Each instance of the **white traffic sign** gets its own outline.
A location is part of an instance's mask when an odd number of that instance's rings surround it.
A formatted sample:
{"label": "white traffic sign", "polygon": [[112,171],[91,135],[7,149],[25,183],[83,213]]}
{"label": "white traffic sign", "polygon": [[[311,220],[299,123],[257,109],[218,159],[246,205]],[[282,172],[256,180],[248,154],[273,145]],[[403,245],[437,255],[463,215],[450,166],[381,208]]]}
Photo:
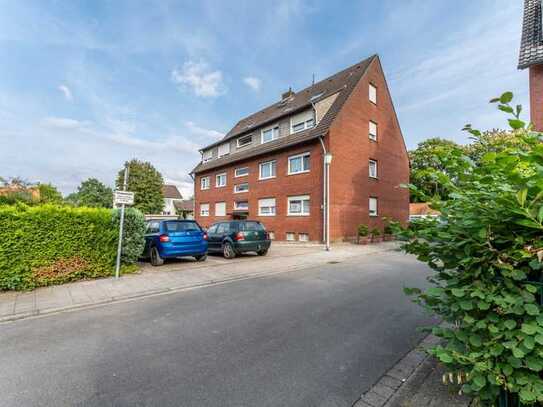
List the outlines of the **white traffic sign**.
{"label": "white traffic sign", "polygon": [[134,193],[132,192],[124,191],[120,191],[118,190],[114,192],[114,201],[115,205],[121,204],[128,205],[132,205],[134,202]]}

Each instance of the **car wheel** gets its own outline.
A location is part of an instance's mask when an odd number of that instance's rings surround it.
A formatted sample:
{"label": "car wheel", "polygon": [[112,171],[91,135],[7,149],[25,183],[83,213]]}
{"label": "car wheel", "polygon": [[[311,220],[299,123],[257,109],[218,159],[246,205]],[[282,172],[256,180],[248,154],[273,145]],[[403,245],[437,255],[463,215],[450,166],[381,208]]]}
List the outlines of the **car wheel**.
{"label": "car wheel", "polygon": [[224,258],[229,259],[235,258],[236,254],[232,245],[228,242],[227,242],[223,244],[223,254]]}
{"label": "car wheel", "polygon": [[207,254],[202,255],[194,256],[196,260],[200,262],[201,261],[205,261],[207,258]]}
{"label": "car wheel", "polygon": [[160,266],[164,264],[164,259],[161,257],[159,252],[157,248],[155,247],[154,246],[151,250],[151,264],[154,266]]}
{"label": "car wheel", "polygon": [[264,249],[266,250],[261,250],[256,253],[260,256],[266,256],[268,252],[268,249]]}

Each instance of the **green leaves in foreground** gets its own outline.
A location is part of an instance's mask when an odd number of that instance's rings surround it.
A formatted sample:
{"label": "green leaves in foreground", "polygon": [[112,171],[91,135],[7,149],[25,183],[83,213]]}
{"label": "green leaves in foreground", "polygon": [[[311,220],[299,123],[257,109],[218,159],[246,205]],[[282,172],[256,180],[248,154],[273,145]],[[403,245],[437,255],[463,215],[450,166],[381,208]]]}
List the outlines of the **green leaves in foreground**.
{"label": "green leaves in foreground", "polygon": [[[523,403],[543,402],[543,381],[540,376],[543,371],[543,315],[540,304],[543,275],[543,146],[541,134],[533,132],[520,118],[521,106],[511,106],[513,96],[510,91],[490,101],[497,104],[500,110],[510,115],[511,138],[506,146],[478,155],[478,164],[467,171],[457,173],[449,185],[442,185],[443,190],[452,191],[445,200],[435,199],[431,206],[441,212],[440,220],[421,220],[406,229],[394,226],[405,242],[403,249],[427,263],[433,270],[430,280],[432,287],[426,290],[411,289],[406,291],[419,303],[438,315],[450,325],[433,329],[435,333],[444,339],[444,344],[430,350],[455,376],[462,377],[462,391],[478,396],[483,405],[492,405],[501,389],[518,394]],[[484,133],[467,126],[466,130],[484,147]]]}

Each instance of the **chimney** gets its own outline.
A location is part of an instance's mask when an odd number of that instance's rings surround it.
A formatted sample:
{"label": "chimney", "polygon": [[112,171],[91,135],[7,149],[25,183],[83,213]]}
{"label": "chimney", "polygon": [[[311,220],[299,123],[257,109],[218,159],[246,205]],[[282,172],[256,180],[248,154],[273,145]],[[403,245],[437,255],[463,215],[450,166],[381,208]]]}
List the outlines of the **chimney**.
{"label": "chimney", "polygon": [[530,113],[530,117],[536,131],[543,132],[543,64],[538,64],[529,66],[529,73]]}
{"label": "chimney", "polygon": [[285,100],[294,95],[295,94],[292,90],[290,86],[288,90],[288,91],[283,93],[281,96],[281,100]]}

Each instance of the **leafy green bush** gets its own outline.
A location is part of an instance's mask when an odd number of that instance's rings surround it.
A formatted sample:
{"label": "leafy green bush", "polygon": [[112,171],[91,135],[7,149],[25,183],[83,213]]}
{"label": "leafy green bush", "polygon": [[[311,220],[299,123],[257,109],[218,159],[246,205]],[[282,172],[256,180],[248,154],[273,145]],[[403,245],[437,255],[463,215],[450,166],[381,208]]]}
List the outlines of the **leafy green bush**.
{"label": "leafy green bush", "polygon": [[381,231],[377,228],[373,228],[370,232],[371,236],[374,237],[379,237],[381,235]]}
{"label": "leafy green bush", "polygon": [[[77,208],[49,204],[31,207],[23,204],[17,204],[13,206],[0,206],[0,290],[24,290],[46,285],[59,284],[80,279],[108,276],[113,274],[118,237],[118,232],[111,210],[94,208]],[[127,216],[133,221],[127,222],[129,234],[141,227],[134,224],[140,223],[141,217],[137,214]],[[137,245],[132,242],[132,237],[126,237],[134,251]],[[135,267],[128,266],[122,271],[129,271]],[[133,261],[131,255],[126,257],[126,261]]]}
{"label": "leafy green bush", "polygon": [[[541,310],[543,279],[543,137],[532,131],[519,119],[521,108],[509,106],[513,95],[509,92],[492,102],[499,102],[499,109],[513,115],[509,122],[516,137],[522,140],[522,147],[513,145],[499,152],[492,152],[484,155],[479,165],[468,168],[446,187],[451,191],[448,201],[434,201],[432,205],[442,213],[438,220],[419,220],[416,228],[400,231],[408,242],[403,246],[405,251],[415,254],[435,271],[430,278],[434,286],[424,291],[417,289],[406,289],[408,293],[414,295],[416,301],[442,317],[449,325],[433,329],[434,333],[445,339],[444,345],[435,346],[431,351],[461,383],[464,392],[477,395],[483,405],[492,405],[502,390],[518,395],[523,403],[543,402],[543,314]],[[473,137],[478,137],[482,133],[466,126]]]}
{"label": "leafy green bush", "polygon": [[[134,263],[140,258],[143,252],[145,242],[144,238],[145,230],[145,222],[144,215],[138,210],[134,208],[125,208],[125,220],[123,230],[123,245],[121,255],[122,262],[127,264]],[[118,230],[120,218],[120,210],[114,210],[113,215],[113,220],[115,225],[115,229]]]}
{"label": "leafy green bush", "polygon": [[369,232],[368,226],[363,224],[360,224],[357,229],[358,233],[358,236],[363,237],[368,236]]}

